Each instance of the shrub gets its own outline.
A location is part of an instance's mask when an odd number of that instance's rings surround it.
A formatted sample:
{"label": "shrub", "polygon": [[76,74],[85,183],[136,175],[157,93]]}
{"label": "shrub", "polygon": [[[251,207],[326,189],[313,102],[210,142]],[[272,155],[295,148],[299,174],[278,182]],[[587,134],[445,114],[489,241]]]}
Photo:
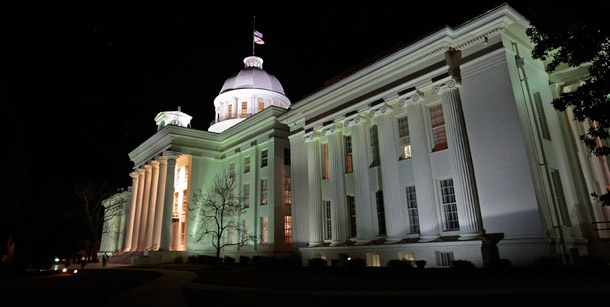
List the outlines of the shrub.
{"label": "shrub", "polygon": [[180,264],[184,263],[184,260],[182,256],[176,256],[175,258],[174,256],[173,263],[176,264]]}
{"label": "shrub", "polygon": [[417,269],[425,269],[425,264],[426,266],[427,261],[423,260],[419,260],[415,261],[415,262]]}
{"label": "shrub", "polygon": [[544,256],[542,256],[535,259],[532,264],[533,268],[537,270],[542,270],[546,271],[556,269],[558,266],[557,261],[555,258]]}
{"label": "shrub", "polygon": [[453,260],[451,263],[451,268],[456,272],[461,275],[464,274],[469,274],[475,271],[477,269],[476,268],[472,262],[468,260]]}
{"label": "shrub", "polygon": [[199,264],[208,265],[214,265],[218,262],[217,261],[216,257],[211,256],[207,255],[199,255],[198,258],[198,262]]}
{"label": "shrub", "polygon": [[349,273],[350,272],[359,272],[365,269],[366,267],[366,262],[364,259],[358,258],[352,258],[346,262],[346,267]]}
{"label": "shrub", "polygon": [[397,259],[392,260],[388,261],[387,266],[393,268],[408,269],[412,269],[413,267],[413,262],[409,260]]}
{"label": "shrub", "polygon": [[187,257],[187,263],[191,264],[195,264],[198,263],[198,256],[197,256],[192,255]]}
{"label": "shrub", "polygon": [[337,259],[332,259],[331,262],[331,267],[335,268],[339,266],[339,262],[341,262]]}
{"label": "shrub", "polygon": [[489,264],[488,268],[493,271],[498,272],[505,272],[511,269],[512,268],[512,264],[510,260],[508,259],[496,259]]}
{"label": "shrub", "polygon": [[595,257],[588,255],[583,255],[585,256],[580,256],[575,260],[575,264],[579,266],[580,267],[587,269],[600,269],[606,267],[606,263],[603,261]]}
{"label": "shrub", "polygon": [[249,263],[250,262],[250,258],[246,256],[240,256],[239,258],[239,262],[241,265],[245,265]]}
{"label": "shrub", "polygon": [[315,270],[321,270],[327,267],[327,262],[325,259],[319,258],[313,258],[308,260],[308,267]]}
{"label": "shrub", "polygon": [[223,263],[226,265],[233,265],[235,264],[235,260],[234,258],[229,256],[225,256],[224,259]]}

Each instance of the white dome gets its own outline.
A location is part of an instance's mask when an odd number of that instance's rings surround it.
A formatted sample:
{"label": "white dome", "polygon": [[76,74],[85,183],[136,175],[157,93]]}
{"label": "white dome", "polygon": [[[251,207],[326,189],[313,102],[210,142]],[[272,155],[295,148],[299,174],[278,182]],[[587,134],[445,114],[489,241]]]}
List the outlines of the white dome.
{"label": "white dome", "polygon": [[263,60],[255,56],[251,56],[244,59],[245,68],[233,76],[226,80],[219,94],[214,101],[215,113],[215,119],[211,124],[208,131],[213,132],[220,133],[239,123],[247,118],[256,114],[271,106],[278,107],[286,109],[290,107],[290,101],[286,96],[283,88],[278,80],[274,76],[269,74],[262,69]]}
{"label": "white dome", "polygon": [[258,57],[253,56],[244,58],[245,68],[226,80],[219,94],[221,94],[228,91],[240,89],[261,89],[279,93],[285,96],[284,89],[276,77],[264,71],[262,67],[263,60]]}

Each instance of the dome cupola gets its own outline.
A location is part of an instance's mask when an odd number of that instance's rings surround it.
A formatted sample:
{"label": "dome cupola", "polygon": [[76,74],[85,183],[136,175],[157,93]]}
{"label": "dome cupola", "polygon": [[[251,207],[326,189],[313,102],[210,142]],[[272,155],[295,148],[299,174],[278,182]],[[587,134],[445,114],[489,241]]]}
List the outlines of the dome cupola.
{"label": "dome cupola", "polygon": [[207,131],[219,133],[227,129],[270,106],[275,106],[287,109],[291,105],[290,101],[286,96],[282,86],[276,77],[263,70],[263,59],[255,56],[249,56],[243,60],[245,67],[237,73],[226,80],[221,89],[219,95],[214,99],[215,113],[215,119]]}

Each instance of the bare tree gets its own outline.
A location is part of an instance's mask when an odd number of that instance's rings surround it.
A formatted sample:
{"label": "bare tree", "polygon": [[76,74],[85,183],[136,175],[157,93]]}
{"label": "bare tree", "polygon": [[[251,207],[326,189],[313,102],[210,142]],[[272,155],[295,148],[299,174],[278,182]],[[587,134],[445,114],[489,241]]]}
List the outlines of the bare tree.
{"label": "bare tree", "polygon": [[106,221],[112,218],[112,216],[106,215],[102,201],[106,199],[112,195],[112,189],[104,182],[102,183],[89,183],[77,185],[75,189],[75,193],[78,198],[81,209],[85,219],[89,234],[92,243],[87,250],[87,255],[90,260],[94,259],[96,255],[94,251],[97,247],[102,231],[103,226]]}
{"label": "bare tree", "polygon": [[196,211],[195,217],[197,224],[197,229],[194,238],[197,241],[208,240],[216,250],[217,265],[220,261],[220,254],[223,248],[230,246],[243,246],[250,238],[242,232],[242,225],[239,220],[241,215],[245,213],[244,199],[240,193],[236,193],[236,181],[235,176],[231,173],[225,171],[216,175],[212,180],[212,184],[207,193],[204,193],[200,188],[193,193],[193,199],[194,206],[192,210]]}

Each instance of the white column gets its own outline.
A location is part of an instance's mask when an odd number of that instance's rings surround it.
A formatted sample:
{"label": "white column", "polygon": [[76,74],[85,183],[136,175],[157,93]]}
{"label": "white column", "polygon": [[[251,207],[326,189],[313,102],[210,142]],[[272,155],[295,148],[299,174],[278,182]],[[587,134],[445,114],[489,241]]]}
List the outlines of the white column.
{"label": "white column", "polygon": [[119,205],[118,206],[118,207],[114,209],[113,224],[112,223],[113,229],[112,234],[113,238],[112,239],[112,243],[113,243],[111,247],[110,252],[114,253],[115,252],[119,249],[120,227],[120,223],[121,217],[120,212],[122,208],[121,208],[123,204]]}
{"label": "white column", "polygon": [[145,244],[146,248],[150,248],[153,243],[153,234],[155,222],[157,195],[159,175],[159,161],[151,161],[152,173],[150,194],[149,198],[148,213],[146,230],[145,237]]}
{"label": "white column", "polygon": [[141,216],[140,226],[138,240],[138,246],[139,250],[143,250],[147,248],[145,239],[146,235],[147,226],[148,220],[149,206],[151,185],[152,175],[152,169],[151,165],[147,165],[144,167],[145,171],[145,182],[143,198]]}
{"label": "white column", "polygon": [[160,244],[160,250],[164,250],[166,251],[170,250],[171,235],[172,219],[172,215],[174,192],[174,179],[175,175],[176,159],[178,155],[174,153],[167,152],[163,155],[167,157],[167,170],[165,178],[165,188],[163,212],[162,225]]}
{"label": "white column", "polygon": [[164,156],[157,157],[159,164],[158,178],[155,210],[154,223],[153,235],[152,244],[156,244],[155,250],[159,250],[161,243],[161,235],[163,224],[165,192],[166,191],[167,169],[168,158]]}
{"label": "white column", "polygon": [[397,133],[394,128],[395,121],[391,107],[383,106],[377,114],[378,120],[378,129],[381,173],[383,189],[384,206],[386,223],[386,239],[385,243],[394,243],[400,241],[407,233],[407,223],[404,218],[403,207],[401,202],[398,169],[398,160],[400,156],[397,149],[396,144]]}
{"label": "white column", "polygon": [[309,247],[318,246],[323,244],[322,231],[322,210],[321,187],[321,182],[322,178],[321,173],[321,169],[320,146],[318,138],[312,135],[306,140],[308,149],[308,176],[309,198]]}
{"label": "white column", "polygon": [[454,80],[447,81],[447,87],[442,90],[442,102],[448,146],[453,174],[453,178],[460,231],[460,239],[465,240],[475,238],[484,233],[481,217],[477,191],[469,145],[459,92]]}
{"label": "white column", "polygon": [[330,133],[328,137],[329,163],[330,178],[331,190],[331,203],[332,233],[331,246],[344,245],[348,241],[347,232],[348,225],[347,218],[346,198],[345,187],[345,166],[343,144],[343,136],[340,129],[333,127],[326,131]]}
{"label": "white column", "polygon": [[357,239],[356,244],[365,244],[375,239],[376,235],[376,230],[374,225],[375,211],[372,202],[372,196],[369,177],[369,160],[367,154],[369,152],[367,142],[366,126],[359,116],[350,122],[352,134],[351,138],[352,146],[353,171],[355,184],[355,196]]}
{"label": "white column", "polygon": [[[118,246],[118,250],[122,251],[126,250],[126,244],[125,242],[126,238],[126,234],[128,231],[130,214],[127,213],[131,211],[130,204],[126,200],[122,202],[122,206],[120,215],[119,238]],[[132,187],[131,197],[133,198],[133,185]],[[125,227],[127,223],[128,227]],[[131,203],[134,201],[132,199]]]}
{"label": "white column", "polygon": [[125,237],[125,242],[124,251],[128,251],[131,250],[132,244],[132,238],[134,230],[137,199],[137,194],[139,181],[139,177],[137,172],[133,172],[129,174],[132,178],[132,187],[131,204],[127,229],[127,233]]}
{"label": "white column", "polygon": [[434,240],[440,237],[440,228],[438,212],[435,193],[435,182],[433,178],[430,157],[431,147],[426,136],[428,130],[424,117],[423,107],[419,101],[419,96],[416,96],[407,103],[407,112],[409,129],[412,152],[412,162],[415,181],[415,189],[417,197],[417,206],[420,230],[420,241],[424,242]]}
{"label": "white column", "polygon": [[140,247],[138,243],[139,243],[138,238],[139,238],[141,218],[142,212],[142,207],[144,191],[145,181],[145,169],[139,169],[138,172],[139,179],[138,192],[134,221],[135,221],[133,229],[131,251],[136,251]]}

